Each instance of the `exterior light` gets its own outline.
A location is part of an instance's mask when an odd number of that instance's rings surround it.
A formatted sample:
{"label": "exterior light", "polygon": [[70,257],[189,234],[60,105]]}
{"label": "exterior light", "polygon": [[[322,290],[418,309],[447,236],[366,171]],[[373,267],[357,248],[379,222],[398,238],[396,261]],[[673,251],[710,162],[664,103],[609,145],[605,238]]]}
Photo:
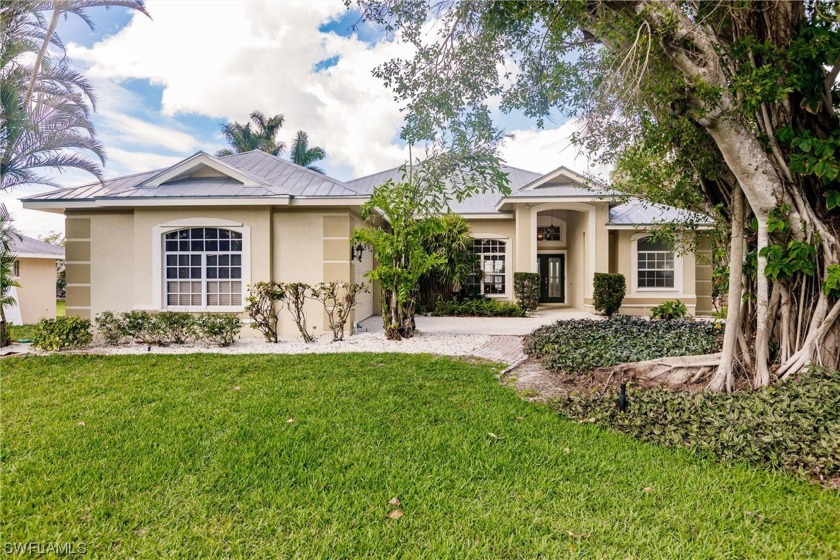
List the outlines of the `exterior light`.
{"label": "exterior light", "polygon": [[362,262],[362,256],[365,249],[363,245],[360,243],[353,247],[351,244],[350,253],[350,260],[357,260],[358,262]]}

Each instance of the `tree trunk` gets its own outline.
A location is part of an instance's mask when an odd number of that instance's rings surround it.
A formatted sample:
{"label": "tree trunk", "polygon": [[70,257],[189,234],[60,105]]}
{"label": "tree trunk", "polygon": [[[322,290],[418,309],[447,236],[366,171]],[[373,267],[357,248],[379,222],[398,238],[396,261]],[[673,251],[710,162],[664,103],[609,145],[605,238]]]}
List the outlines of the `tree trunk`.
{"label": "tree trunk", "polygon": [[738,342],[738,333],[741,327],[741,318],[740,314],[743,283],[744,239],[744,219],[745,215],[743,191],[736,185],[732,198],[732,221],[729,275],[729,286],[727,304],[727,317],[720,365],[707,388],[718,392],[727,390],[733,386],[733,377],[735,354]]}
{"label": "tree trunk", "polygon": [[762,250],[768,246],[769,235],[768,233],[766,215],[758,217],[757,268],[756,275],[757,279],[756,286],[756,333],[755,340],[756,352],[755,376],[754,383],[756,387],[766,386],[770,383],[769,360],[769,283],[765,271],[767,262],[766,257],[761,255]]}

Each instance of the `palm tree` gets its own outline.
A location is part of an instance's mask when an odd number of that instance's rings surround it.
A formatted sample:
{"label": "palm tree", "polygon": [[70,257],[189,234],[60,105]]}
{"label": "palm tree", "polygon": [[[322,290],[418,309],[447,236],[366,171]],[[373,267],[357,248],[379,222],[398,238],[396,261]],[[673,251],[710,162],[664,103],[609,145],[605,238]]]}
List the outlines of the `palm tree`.
{"label": "palm tree", "polygon": [[285,150],[285,142],[275,140],[285,120],[284,116],[279,114],[269,118],[259,111],[255,111],[250,114],[250,122],[243,124],[233,121],[223,124],[220,130],[231,148],[222,149],[216,152],[217,157],[225,156],[259,149],[273,155],[281,155]]}
{"label": "palm tree", "polygon": [[292,145],[290,156],[291,161],[296,164],[317,172],[324,174],[324,170],[313,163],[324,159],[327,155],[323,148],[316,146],[310,148],[308,144],[308,134],[300,129],[297,133]]}
{"label": "palm tree", "polygon": [[[0,190],[23,184],[55,184],[40,172],[44,169],[76,168],[89,172],[100,180],[105,151],[96,140],[90,114],[95,108],[95,97],[91,86],[82,76],[71,69],[65,52],[54,61],[49,47],[63,51],[63,44],[55,30],[61,15],[73,14],[79,17],[93,29],[93,24],[87,12],[89,8],[101,6],[121,6],[131,8],[148,15],[141,0],[22,0],[6,3],[0,13]],[[44,13],[52,11],[49,23]],[[92,159],[87,152],[92,152],[96,159]]]}
{"label": "palm tree", "polygon": [[478,258],[473,249],[473,240],[469,223],[461,216],[454,214],[445,214],[436,219],[440,225],[437,232],[427,238],[424,242],[425,251],[429,254],[440,254],[446,259],[427,273],[420,281],[420,296],[422,304],[428,309],[433,310],[438,301],[452,301],[456,292],[464,294],[464,288],[473,277],[481,274]]}
{"label": "palm tree", "polygon": [[17,301],[10,295],[11,287],[20,287],[14,276],[14,262],[17,256],[11,252],[15,239],[20,240],[20,235],[16,229],[10,214],[4,204],[0,204],[0,347],[7,345],[10,337],[8,332],[5,311],[5,307],[15,305]]}

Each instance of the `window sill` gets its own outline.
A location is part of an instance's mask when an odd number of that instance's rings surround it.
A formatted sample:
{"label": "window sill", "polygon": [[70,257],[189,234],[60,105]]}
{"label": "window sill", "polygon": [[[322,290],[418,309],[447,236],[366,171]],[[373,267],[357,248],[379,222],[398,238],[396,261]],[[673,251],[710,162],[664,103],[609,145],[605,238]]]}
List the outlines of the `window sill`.
{"label": "window sill", "polygon": [[180,312],[203,313],[223,312],[224,313],[244,313],[244,306],[203,306],[205,307],[197,306],[166,306],[161,310],[165,311]]}

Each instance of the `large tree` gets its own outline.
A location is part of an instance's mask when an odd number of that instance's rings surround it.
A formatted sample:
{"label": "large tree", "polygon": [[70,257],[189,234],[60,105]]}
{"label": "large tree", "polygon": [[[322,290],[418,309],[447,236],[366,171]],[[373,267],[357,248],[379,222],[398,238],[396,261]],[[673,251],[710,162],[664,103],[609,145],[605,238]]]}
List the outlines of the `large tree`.
{"label": "large tree", "polygon": [[222,125],[221,131],[230,148],[220,149],[215,155],[223,156],[255,150],[260,150],[275,156],[282,155],[286,147],[284,142],[277,140],[277,136],[285,121],[285,117],[279,114],[272,117],[266,117],[261,111],[253,111],[250,115],[250,121],[244,124],[234,121]]}
{"label": "large tree", "polygon": [[318,146],[309,146],[308,134],[304,130],[299,130],[296,134],[295,138],[292,143],[290,154],[290,158],[293,163],[323,174],[324,170],[315,163],[326,158],[326,153],[324,149]]}
{"label": "large tree", "polygon": [[22,184],[38,184],[55,185],[52,179],[53,171],[74,168],[88,172],[100,179],[105,156],[103,147],[96,139],[91,113],[95,108],[95,95],[89,83],[72,69],[57,30],[60,19],[72,15],[80,18],[94,29],[88,10],[95,7],[122,6],[137,10],[148,15],[141,0],[19,0],[5,3],[0,13],[0,189],[5,190]]}
{"label": "large tree", "polygon": [[835,367],[838,363],[838,316],[840,312],[840,249],[837,230],[838,180],[840,173],[840,128],[837,117],[840,50],[837,2],[683,1],[482,1],[458,0],[403,2],[361,0],[364,15],[415,46],[414,59],[390,61],[376,70],[408,108],[404,137],[416,142],[431,139],[453,126],[488,126],[473,115],[486,114],[489,99],[497,100],[504,111],[521,110],[541,126],[547,117],[578,117],[586,126],[576,140],[616,168],[616,186],[717,212],[732,231],[729,274],[729,301],[725,353],[710,386],[715,389],[731,388],[733,367],[739,353],[750,364],[756,386],[788,377],[812,361]]}

